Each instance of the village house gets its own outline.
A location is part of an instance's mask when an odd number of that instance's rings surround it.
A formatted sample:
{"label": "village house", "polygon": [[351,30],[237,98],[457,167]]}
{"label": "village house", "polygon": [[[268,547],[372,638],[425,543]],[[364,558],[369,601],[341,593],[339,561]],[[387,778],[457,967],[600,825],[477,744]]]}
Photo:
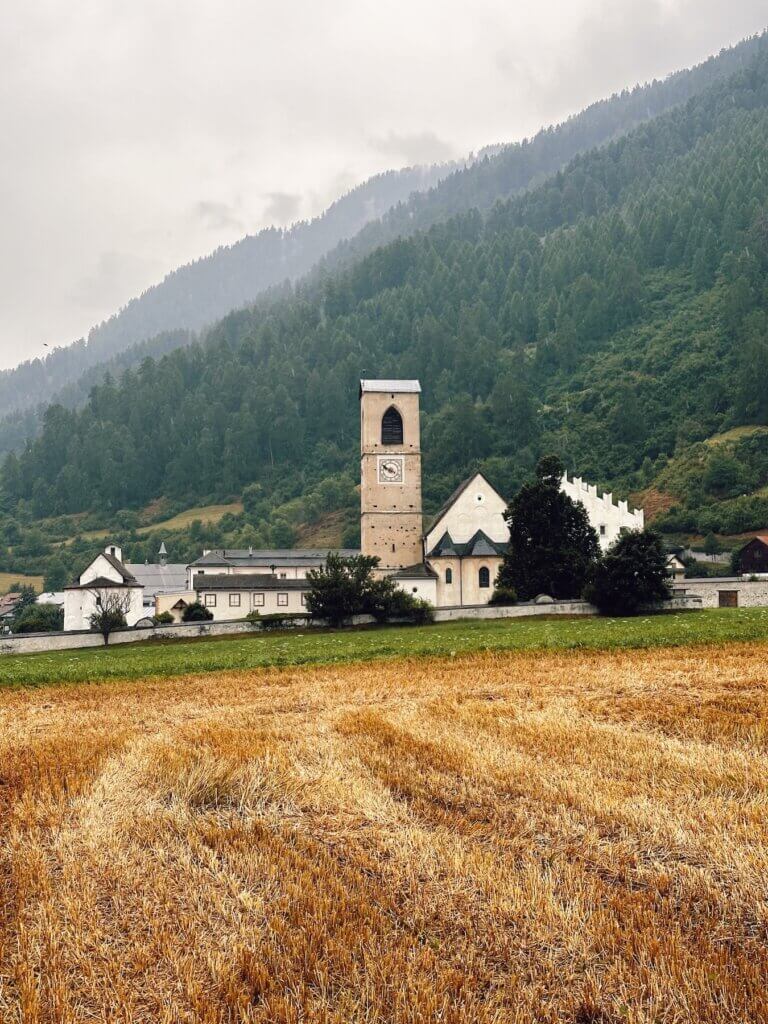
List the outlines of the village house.
{"label": "village house", "polygon": [[109,543],[104,551],[97,555],[78,577],[76,582],[65,588],[64,613],[64,630],[69,631],[89,629],[92,615],[109,601],[117,601],[123,611],[128,626],[133,626],[146,615],[143,603],[143,587],[123,563],[121,547]]}

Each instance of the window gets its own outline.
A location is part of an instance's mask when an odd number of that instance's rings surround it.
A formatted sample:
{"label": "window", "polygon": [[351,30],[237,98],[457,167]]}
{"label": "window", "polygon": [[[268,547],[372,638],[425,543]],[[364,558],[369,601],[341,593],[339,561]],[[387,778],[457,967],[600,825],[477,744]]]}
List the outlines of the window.
{"label": "window", "polygon": [[206,593],[204,596],[204,603],[206,607],[216,607],[216,594]]}
{"label": "window", "polygon": [[600,524],[599,529],[600,536],[603,537],[606,535],[606,528],[605,524]]}
{"label": "window", "polygon": [[241,601],[241,595],[238,593],[229,593],[229,607],[240,607]]}
{"label": "window", "polygon": [[306,592],[302,592],[301,595],[301,602],[302,606],[306,606],[308,596]]}
{"label": "window", "polygon": [[287,577],[287,573],[283,572],[279,573],[279,578],[284,579],[288,578]]}
{"label": "window", "polygon": [[253,593],[253,603],[254,607],[259,607],[264,606],[265,601],[264,598],[264,593]]}
{"label": "window", "polygon": [[284,607],[288,605],[288,593],[278,593],[277,598],[277,605]]}
{"label": "window", "polygon": [[384,445],[403,445],[403,427],[402,418],[399,412],[394,407],[390,407],[385,413],[382,419],[381,442]]}
{"label": "window", "polygon": [[490,575],[488,567],[482,566],[479,571],[479,587],[482,589],[486,589],[490,587]]}
{"label": "window", "polygon": [[451,585],[453,576],[451,567],[445,570],[445,580],[446,584]]}

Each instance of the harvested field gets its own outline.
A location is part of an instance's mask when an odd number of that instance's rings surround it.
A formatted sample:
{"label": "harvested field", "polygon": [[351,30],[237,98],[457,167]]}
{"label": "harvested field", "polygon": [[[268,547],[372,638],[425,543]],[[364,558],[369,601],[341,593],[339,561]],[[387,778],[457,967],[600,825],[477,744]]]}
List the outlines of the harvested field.
{"label": "harvested field", "polygon": [[0,691],[0,1019],[5,1022],[353,1022],[717,1022],[768,1022],[768,643],[640,651],[499,653],[302,668],[265,669],[154,680]]}

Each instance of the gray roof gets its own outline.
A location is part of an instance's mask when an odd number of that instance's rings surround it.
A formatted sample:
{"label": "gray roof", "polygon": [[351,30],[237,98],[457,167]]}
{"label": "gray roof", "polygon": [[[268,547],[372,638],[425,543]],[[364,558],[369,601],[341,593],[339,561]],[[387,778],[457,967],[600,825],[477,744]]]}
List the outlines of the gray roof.
{"label": "gray roof", "polygon": [[421,393],[421,386],[419,380],[373,379],[360,379],[360,393]]}
{"label": "gray roof", "polygon": [[135,579],[120,560],[106,551],[100,553],[120,575],[124,583],[134,583]]}
{"label": "gray roof", "polygon": [[[289,567],[294,566],[304,567],[324,564],[329,552],[328,548],[315,549],[219,549],[212,551],[191,563],[190,568],[216,566],[261,567],[268,568],[273,565]],[[352,557],[360,554],[359,549],[331,549],[334,553],[344,557]]]}
{"label": "gray roof", "polygon": [[414,579],[434,579],[438,578],[438,574],[428,565],[424,563],[420,563],[399,570],[392,574],[392,578],[397,579],[409,580]]}
{"label": "gray roof", "polygon": [[145,589],[145,598],[152,597],[159,593],[171,593],[187,590],[187,567],[183,564],[130,564],[126,566],[133,574],[135,578]]}
{"label": "gray roof", "polygon": [[273,590],[300,590],[305,591],[310,589],[310,582],[305,579],[281,579],[271,574],[198,574],[193,579],[193,589],[197,591],[222,590],[246,590],[250,591]]}
{"label": "gray roof", "polygon": [[84,584],[78,583],[63,588],[65,591],[76,590],[109,589],[143,589],[135,579],[131,578],[118,581],[104,577],[97,577]]}
{"label": "gray roof", "polygon": [[448,531],[444,534],[429,553],[427,557],[498,557],[503,556],[507,548],[507,543],[494,542],[483,530],[478,530],[469,541],[462,543],[454,542]]}

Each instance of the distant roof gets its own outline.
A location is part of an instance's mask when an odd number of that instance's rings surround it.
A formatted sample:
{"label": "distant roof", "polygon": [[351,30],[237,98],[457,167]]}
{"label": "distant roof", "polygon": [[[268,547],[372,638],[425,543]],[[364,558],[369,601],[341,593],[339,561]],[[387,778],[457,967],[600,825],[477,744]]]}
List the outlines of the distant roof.
{"label": "distant roof", "polygon": [[125,583],[130,583],[135,582],[135,579],[122,562],[116,557],[105,551],[100,553],[112,566],[118,572]]}
{"label": "distant roof", "polygon": [[283,579],[271,574],[198,574],[193,579],[193,589],[197,591],[224,590],[310,590],[310,584],[307,579]]}
{"label": "distant roof", "polygon": [[78,583],[65,587],[64,590],[73,590],[112,589],[122,589],[141,588],[141,585],[132,576],[119,582],[105,577],[97,577],[84,584]]}
{"label": "distant roof", "polygon": [[483,530],[478,530],[469,541],[462,543],[454,542],[448,532],[443,535],[432,550],[428,553],[428,557],[496,557],[503,556],[507,548],[507,544],[494,541],[485,534]]}
{"label": "distant roof", "polygon": [[420,563],[402,569],[392,574],[392,578],[397,579],[418,579],[429,578],[434,579],[439,576],[431,567],[424,563]]}
{"label": "distant roof", "polygon": [[352,557],[360,554],[359,549],[335,549],[321,548],[319,549],[220,549],[210,551],[190,564],[190,567],[225,566],[263,567],[278,566],[303,566],[309,564],[324,564],[330,551],[343,557]]}
{"label": "distant roof", "polygon": [[360,393],[421,393],[421,386],[419,380],[371,379],[360,379]]}
{"label": "distant roof", "polygon": [[133,575],[137,582],[145,588],[145,598],[153,596],[158,593],[183,591],[187,591],[187,567],[183,564],[129,564],[126,567]]}

